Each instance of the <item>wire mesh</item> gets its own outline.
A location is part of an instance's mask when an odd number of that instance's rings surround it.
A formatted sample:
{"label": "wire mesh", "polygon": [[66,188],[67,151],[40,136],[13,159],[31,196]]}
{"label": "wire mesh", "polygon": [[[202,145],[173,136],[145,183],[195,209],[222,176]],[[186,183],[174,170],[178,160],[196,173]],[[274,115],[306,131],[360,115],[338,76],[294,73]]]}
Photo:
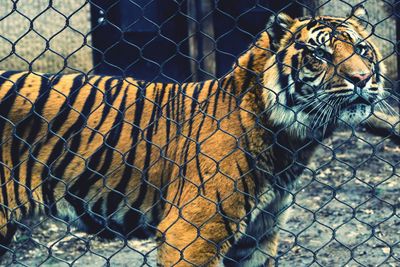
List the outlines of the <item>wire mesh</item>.
{"label": "wire mesh", "polygon": [[136,0],[104,1],[10,1],[4,1],[0,17],[1,68],[0,81],[0,241],[2,266],[304,266],[400,266],[399,174],[398,67],[399,1],[393,1],[234,1],[144,1]]}

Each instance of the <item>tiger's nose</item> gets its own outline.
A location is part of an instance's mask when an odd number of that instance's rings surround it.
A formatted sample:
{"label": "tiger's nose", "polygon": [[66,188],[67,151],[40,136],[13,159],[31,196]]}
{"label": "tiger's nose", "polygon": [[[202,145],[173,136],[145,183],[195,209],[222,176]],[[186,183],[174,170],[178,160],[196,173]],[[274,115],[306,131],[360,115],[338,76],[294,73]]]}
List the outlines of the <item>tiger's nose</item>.
{"label": "tiger's nose", "polygon": [[371,73],[351,73],[347,75],[346,74],[346,78],[352,82],[353,84],[358,86],[359,87],[365,87],[366,84],[371,76]]}

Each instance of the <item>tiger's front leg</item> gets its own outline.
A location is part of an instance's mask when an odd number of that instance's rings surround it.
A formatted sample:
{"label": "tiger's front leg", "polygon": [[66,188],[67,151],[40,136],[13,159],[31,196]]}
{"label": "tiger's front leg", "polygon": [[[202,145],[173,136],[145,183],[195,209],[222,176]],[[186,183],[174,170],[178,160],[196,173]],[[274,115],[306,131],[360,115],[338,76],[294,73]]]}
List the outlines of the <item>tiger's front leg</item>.
{"label": "tiger's front leg", "polygon": [[367,130],[376,135],[385,137],[389,136],[391,140],[400,145],[400,125],[398,116],[389,115],[381,112],[375,111],[367,120],[365,125]]}
{"label": "tiger's front leg", "polygon": [[[237,242],[233,242],[235,234],[230,230],[231,224],[224,222],[223,217],[217,216],[201,227],[197,227],[188,221],[171,216],[167,218],[160,224],[158,258],[158,262],[160,266],[218,266],[222,259],[225,266],[233,267],[246,266],[250,267],[259,266],[273,266],[275,257],[277,253],[278,241],[278,232],[276,228],[262,236],[243,235]],[[166,225],[170,225],[170,227],[165,228]],[[231,246],[232,242],[235,245]]]}
{"label": "tiger's front leg", "polygon": [[[237,241],[233,245],[225,256],[223,261],[225,266],[232,267],[274,266],[275,258],[277,254],[278,246],[279,229],[284,226],[290,211],[284,207],[287,207],[288,200],[287,196],[283,195],[275,194],[274,190],[268,190],[259,197],[261,201],[260,205],[254,209],[248,221],[246,229]],[[264,201],[269,198],[272,201]]]}
{"label": "tiger's front leg", "polygon": [[173,225],[163,233],[160,234],[160,246],[158,249],[158,262],[159,266],[218,266],[220,255],[224,253],[227,249],[228,245],[223,242],[224,237],[228,238],[225,227],[222,222],[220,223],[215,220],[202,228],[198,228],[183,220],[179,219],[173,223]]}
{"label": "tiger's front leg", "polygon": [[[174,207],[160,223],[158,229],[158,240],[159,244],[158,251],[158,262],[159,266],[218,266],[222,257],[229,249],[236,233],[238,233],[238,223],[234,223],[224,211],[223,209],[217,207],[218,204],[211,202],[199,196],[196,200],[179,209]],[[242,207],[237,207],[238,212]]]}
{"label": "tiger's front leg", "polygon": [[228,254],[224,258],[224,266],[229,267],[242,267],[265,266],[272,267],[275,261],[274,258],[277,254],[278,242],[278,234],[275,230],[275,232],[271,233],[256,241],[256,237],[245,236],[236,244],[230,249]]}

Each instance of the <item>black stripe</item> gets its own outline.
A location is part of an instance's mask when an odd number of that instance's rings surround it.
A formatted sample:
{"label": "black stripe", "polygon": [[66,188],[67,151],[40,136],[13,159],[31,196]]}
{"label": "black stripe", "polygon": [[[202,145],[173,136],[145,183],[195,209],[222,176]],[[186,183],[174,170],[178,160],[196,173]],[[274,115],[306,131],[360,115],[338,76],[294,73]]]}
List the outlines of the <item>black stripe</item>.
{"label": "black stripe", "polygon": [[[79,149],[81,141],[81,137],[80,133],[85,126],[87,122],[87,118],[90,114],[93,107],[95,103],[96,98],[96,94],[98,91],[97,87],[99,84],[102,78],[98,78],[90,89],[90,92],[81,111],[79,111],[79,115],[77,119],[74,123],[62,136],[61,140],[58,142],[67,143],[72,135],[71,144],[68,149],[67,155],[65,156],[57,167],[55,167],[53,173],[57,179],[53,179],[53,187],[59,181],[57,180],[62,178],[65,170],[74,157],[74,153],[77,153]],[[76,98],[79,93],[77,92],[74,98]],[[68,116],[64,118],[68,121]],[[75,102],[76,99],[72,100]]]}
{"label": "black stripe", "polygon": [[299,56],[300,55],[296,54],[294,55],[293,55],[291,60],[292,62],[291,68],[291,72],[292,78],[295,83],[300,82],[298,75],[298,72],[300,68],[299,63]]}
{"label": "black stripe", "polygon": [[254,59],[254,55],[255,54],[251,53],[248,60],[246,67],[246,76],[244,82],[243,80],[242,88],[241,92],[242,94],[246,92],[252,88],[248,88],[252,79],[253,79],[255,75],[253,71]]}
{"label": "black stripe", "polygon": [[[379,62],[373,62],[373,64],[375,67],[376,82],[378,83],[382,82],[381,71]],[[369,42],[366,43],[368,43],[373,54],[373,61],[377,61],[378,60],[378,56],[375,50]]]}
{"label": "black stripe", "polygon": [[321,36],[325,34],[325,32],[324,31],[320,31],[317,35],[315,41],[316,41],[318,45],[323,45],[322,41],[321,43],[322,39],[321,41]]}
{"label": "black stripe", "polygon": [[[28,158],[26,171],[27,181],[27,187],[30,188],[31,186],[31,181],[33,172],[33,168],[43,144],[43,138],[39,138],[42,139],[35,144],[34,145],[34,149],[30,148],[29,156]],[[48,82],[48,93],[52,92],[50,91],[54,88],[53,86],[59,83],[63,77],[64,76],[60,75],[53,80]],[[43,109],[45,105],[46,100],[48,99],[49,95],[47,95],[47,91],[43,94],[47,96],[46,97],[42,97],[43,105],[43,107],[41,103],[37,108],[35,105],[35,109],[38,114],[43,113]],[[32,198],[31,199],[33,203],[30,204],[34,207],[35,203]],[[33,141],[37,138],[36,136],[32,138],[32,144],[33,146]],[[47,127],[47,124],[44,125]],[[40,129],[40,127],[37,128]],[[39,110],[40,112],[37,111]]]}
{"label": "black stripe", "polygon": [[210,98],[211,94],[215,91],[214,88],[214,87],[217,82],[217,88],[219,85],[217,80],[213,80],[209,85],[207,95],[205,99],[200,104],[200,108],[203,112],[204,115],[208,115],[207,109],[208,109],[210,102]]}
{"label": "black stripe", "polygon": [[353,43],[357,40],[354,40],[350,34],[348,32],[344,31],[340,33],[343,34],[345,38],[346,38],[352,43]]}
{"label": "black stripe", "polygon": [[[286,100],[286,105],[289,107],[293,107],[297,104],[296,103],[295,93],[300,93],[302,85],[302,82],[298,79],[297,70],[298,72],[298,67],[299,61],[297,53],[296,55],[293,55],[291,59],[292,63],[291,68],[291,73],[292,79],[294,83],[295,91],[294,93],[291,93],[289,89],[285,90]],[[288,85],[289,86],[293,86],[292,84]]]}
{"label": "black stripe", "polygon": [[175,103],[177,96],[176,92],[179,92],[179,85],[175,83],[171,89],[172,90],[171,95],[170,105],[171,113],[171,119],[177,122],[176,120],[176,116]]}
{"label": "black stripe", "polygon": [[[26,215],[27,208],[25,206],[25,200],[23,206],[20,198],[19,187],[24,187],[26,186],[20,183],[20,165],[21,163],[20,158],[21,154],[19,152],[20,145],[23,135],[23,131],[24,125],[23,120],[21,123],[17,123],[14,127],[14,132],[12,136],[11,147],[11,158],[12,166],[11,175],[14,182],[14,192],[16,203],[21,210],[22,216]],[[5,101],[15,101],[21,88],[25,86],[27,74],[23,80],[19,79],[15,82],[15,95]],[[11,104],[10,109],[12,109],[13,104]]]}
{"label": "black stripe", "polygon": [[[6,124],[6,119],[11,106],[13,101],[6,100],[13,96],[15,88],[14,89],[15,83],[10,80],[11,76],[21,72],[13,71],[8,71],[0,74],[0,88],[5,82],[9,81],[13,83],[13,85],[0,102],[0,132],[4,134],[4,128]],[[0,164],[0,179],[1,183],[3,203],[7,208],[9,204],[8,201],[8,197],[6,181],[5,173],[4,168],[4,164]],[[0,145],[0,162],[4,163],[3,156],[3,146]],[[1,205],[4,214],[8,217],[8,211]],[[0,134],[0,143],[2,143],[3,138]]]}
{"label": "black stripe", "polygon": [[[85,75],[77,75],[74,79],[69,93],[60,109],[60,111],[56,117],[52,121],[49,125],[49,132],[46,141],[53,137],[60,138],[56,136],[59,130],[68,118],[71,110],[71,106],[73,106],[77,98],[78,92],[84,84]],[[50,212],[49,205],[53,205],[52,201],[54,201],[54,196],[50,184],[50,180],[49,176],[51,167],[56,160],[64,151],[64,145],[66,139],[59,139],[53,148],[46,162],[43,166],[43,169],[41,174],[41,178],[43,182],[42,189],[42,193],[46,211]],[[37,147],[37,151],[36,156],[39,152],[40,147]]]}
{"label": "black stripe", "polygon": [[196,167],[197,169],[200,182],[200,188],[203,192],[205,195],[205,190],[203,174],[202,174],[200,166],[200,161],[199,156],[200,152],[201,152],[199,143],[201,130],[204,123],[207,117],[207,109],[209,105],[209,98],[210,96],[215,83],[218,81],[214,80],[209,84],[208,89],[207,97],[205,101],[205,105],[201,108],[203,115],[202,119],[198,127],[195,140],[196,140],[196,158],[195,156],[196,162]]}
{"label": "black stripe", "polygon": [[309,77],[303,77],[302,80],[303,82],[309,85],[311,85],[309,84],[313,82],[323,73],[319,73],[321,74]]}
{"label": "black stripe", "polygon": [[[182,124],[181,121],[177,121],[177,130],[176,135],[178,136],[182,136],[182,128],[184,128],[183,125],[185,122],[185,114],[182,114],[183,119],[182,120]],[[185,83],[180,91],[179,91],[177,96],[178,100],[178,105],[180,96],[182,96],[182,100],[184,103],[184,99],[186,92],[186,88],[189,84],[187,82],[186,85]],[[181,181],[185,179],[179,179],[178,185],[178,189],[174,197],[172,202],[175,202],[176,198],[179,196],[180,199],[179,193],[183,187],[183,185],[184,181]],[[184,146],[183,145],[182,149],[185,149],[186,142],[188,141],[187,138],[186,138]],[[185,154],[181,154],[180,162],[182,162],[184,155]],[[180,165],[179,172],[180,177],[181,175],[181,167]],[[179,105],[177,108],[179,114]],[[181,110],[184,111],[183,107]]]}
{"label": "black stripe", "polygon": [[237,88],[235,79],[233,79],[231,85],[230,85],[231,87],[232,95],[229,96],[228,105],[229,109],[229,113],[232,109],[232,100],[235,100],[236,104],[236,107],[239,106],[238,104],[241,98],[242,97],[237,97]]}
{"label": "black stripe", "polygon": [[[103,109],[101,118],[99,122],[93,130],[93,131],[90,136],[89,139],[88,143],[91,143],[94,137],[101,127],[108,116],[110,112],[114,102],[118,96],[121,90],[124,83],[123,80],[119,80],[114,78],[109,78],[106,82],[104,87],[106,91],[105,94],[104,109]],[[112,82],[116,81],[114,80],[118,80],[117,85],[111,87]],[[116,88],[114,94],[112,94],[112,91],[115,86]]]}
{"label": "black stripe", "polygon": [[163,84],[160,90],[160,96],[157,102],[157,98],[154,104],[158,106],[158,111],[156,115],[155,122],[155,127],[154,134],[156,134],[158,130],[159,122],[160,117],[161,119],[162,113],[162,103],[164,99],[165,91],[168,84]]}
{"label": "black stripe", "polygon": [[[114,149],[118,142],[120,138],[123,125],[123,115],[126,106],[127,90],[125,92],[116,116],[112,125],[101,148],[96,151],[90,158],[88,165],[88,167],[83,174],[82,173],[71,188],[71,192],[75,193],[79,192],[77,195],[82,198],[86,196],[92,185],[96,183],[100,179],[106,175],[111,165],[113,158]],[[103,161],[101,160],[104,154],[106,153],[105,157]],[[101,168],[98,168],[101,162],[103,162]]]}
{"label": "black stripe", "polygon": [[182,97],[181,102],[180,111],[181,119],[182,123],[185,122],[186,118],[185,105],[186,101],[185,101],[187,89],[189,86],[189,84],[187,83],[182,86],[182,90],[180,96]]}
{"label": "black stripe", "polygon": [[218,86],[219,88],[219,80],[212,80],[209,85],[208,88],[207,96],[206,97],[200,104],[200,109],[206,113],[206,111],[210,103],[210,97],[213,91],[215,84],[217,88]]}
{"label": "black stripe", "polygon": [[172,118],[171,115],[171,105],[173,109],[173,106],[171,102],[171,101],[174,95],[174,88],[171,88],[168,93],[167,102],[165,105],[166,111],[166,135],[165,152],[165,156],[169,157],[168,156],[168,151],[170,139],[171,123]]}
{"label": "black stripe", "polygon": [[229,96],[230,100],[232,96],[231,94],[232,88],[231,88],[234,81],[233,76],[230,76],[226,81],[225,85],[221,87],[222,93],[223,91],[222,98],[222,102],[224,102],[226,98],[227,92],[229,92]]}
{"label": "black stripe", "polygon": [[[301,42],[295,42],[294,47],[296,50],[301,50],[306,49],[308,50],[309,48],[305,43]],[[313,41],[314,42],[311,38],[309,41],[309,42]]]}
{"label": "black stripe", "polygon": [[325,29],[331,29],[329,26],[325,25],[321,25],[317,27],[313,29],[312,29],[311,33],[313,33],[320,30]]}
{"label": "black stripe", "polygon": [[189,84],[187,83],[186,83],[182,85],[178,85],[178,92],[176,96],[177,100],[176,111],[176,121],[177,125],[176,130],[176,134],[177,136],[181,135],[182,129],[182,125],[185,121],[185,106],[184,108],[185,102],[185,98],[186,90]]}
{"label": "black stripe", "polygon": [[190,112],[190,118],[192,121],[195,114],[196,108],[199,104],[199,100],[198,102],[200,91],[203,87],[204,83],[200,83],[195,86],[193,94],[191,98],[192,98],[192,100]]}
{"label": "black stripe", "polygon": [[[146,91],[147,87],[146,84],[139,82],[137,88],[136,94],[135,111],[134,119],[132,127],[133,127],[131,134],[132,147],[127,156],[125,160],[125,168],[123,173],[121,179],[115,188],[109,195],[107,201],[107,214],[111,214],[116,211],[120,202],[124,199],[127,186],[129,182],[132,177],[132,172],[134,165],[137,147],[139,144],[139,135],[142,131],[140,127],[141,120],[144,109],[144,105],[146,97]],[[138,222],[129,222],[133,224]]]}
{"label": "black stripe", "polygon": [[289,79],[288,75],[284,74],[283,68],[284,64],[284,60],[287,52],[285,49],[277,54],[277,64],[278,68],[279,82],[282,90],[288,90],[288,77]]}
{"label": "black stripe", "polygon": [[[255,171],[257,171],[256,161],[255,158],[250,152],[244,151],[244,155],[245,154],[248,167],[248,173]],[[260,190],[260,184],[256,176],[253,173],[253,177],[255,188],[255,196]],[[245,148],[246,147],[250,147],[250,142],[248,138],[248,135],[244,135],[244,140],[243,140]],[[241,129],[244,134],[247,130],[243,124],[242,119],[243,118],[239,117],[240,125]],[[265,177],[263,173],[261,177]]]}
{"label": "black stripe", "polygon": [[247,217],[246,222],[247,224],[250,219],[251,211],[251,205],[249,199],[251,195],[249,191],[249,188],[246,181],[246,175],[241,168],[238,162],[236,162],[236,166],[239,172],[241,181],[242,181],[245,201],[245,205],[244,206],[246,213]]}
{"label": "black stripe", "polygon": [[[224,102],[229,92],[229,103],[231,103],[231,99],[232,97],[236,97],[236,87],[232,86],[234,84],[235,80],[233,75],[232,75],[227,78],[220,80],[212,80],[218,82],[218,83],[221,82],[224,84],[221,87],[223,93],[222,97],[222,101]],[[247,75],[246,78],[247,80]]]}
{"label": "black stripe", "polygon": [[181,129],[180,122],[180,98],[182,94],[182,85],[178,85],[178,91],[176,97],[176,110],[175,108],[176,115],[176,119],[175,119],[177,123],[176,135],[180,134]]}
{"label": "black stripe", "polygon": [[[164,149],[163,153],[165,158],[164,160],[164,164],[161,175],[160,180],[161,178],[161,184],[160,188],[162,188],[164,187],[163,180],[164,182],[165,177],[169,177],[166,175],[167,169],[167,165],[168,163],[167,158],[169,158],[169,153],[168,153],[170,143],[171,127],[171,122],[173,119],[172,110],[173,112],[174,105],[175,85],[172,85],[168,92],[167,103],[165,104],[166,112],[166,137]],[[164,200],[165,198],[166,189],[163,193],[163,191],[160,189],[160,196],[161,194]],[[163,210],[165,206],[165,201],[161,201],[161,210]],[[153,218],[155,218],[154,215]]]}
{"label": "black stripe", "polygon": [[309,42],[310,45],[314,46],[318,46],[317,42],[313,39],[310,39]]}
{"label": "black stripe", "polygon": [[346,21],[338,19],[332,18],[320,18],[319,20],[326,23],[324,24],[328,26],[329,26],[333,29],[334,29],[340,26],[341,27],[348,27],[349,25]]}
{"label": "black stripe", "polygon": [[[160,108],[156,105],[153,105],[153,108],[150,119],[147,125],[145,141],[146,141],[146,152],[145,156],[144,165],[142,169],[142,180],[139,189],[139,193],[135,200],[129,205],[134,208],[132,208],[125,214],[124,219],[124,225],[128,227],[127,232],[131,232],[132,229],[134,229],[134,235],[142,237],[142,235],[145,236],[145,234],[141,233],[144,229],[140,229],[139,233],[137,228],[136,227],[132,227],[135,223],[139,223],[142,214],[139,210],[143,203],[145,199],[147,193],[148,181],[148,176],[151,157],[152,151],[152,141],[154,126],[154,122],[156,115],[157,109]],[[159,93],[157,92],[155,102],[158,102],[160,97]],[[140,225],[140,228],[146,228],[146,225]]]}
{"label": "black stripe", "polygon": [[[75,101],[80,89],[84,86],[83,85],[87,83],[86,79],[88,79],[82,74],[78,75],[74,78],[72,86],[68,96],[65,100],[58,114],[53,120],[50,126],[50,131],[56,133],[57,133],[64,124],[69,115],[71,108]],[[51,136],[53,135],[49,135],[49,139]]]}
{"label": "black stripe", "polygon": [[[190,139],[192,135],[192,132],[194,119],[196,108],[199,104],[198,99],[201,87],[200,88],[200,84],[196,84],[193,92],[192,99],[191,107],[190,111],[190,115],[187,123],[189,124],[188,131],[183,148],[185,151],[181,156],[181,163],[182,161],[182,155],[183,157],[183,166],[181,170],[181,175],[182,181],[180,184],[178,192],[179,195],[177,204],[178,203],[179,204],[183,192],[184,186],[185,184],[188,160],[189,150],[191,143]],[[197,170],[200,171],[202,170]]]}
{"label": "black stripe", "polygon": [[161,182],[160,187],[157,191],[159,192],[159,194],[155,193],[154,194],[152,201],[152,205],[151,218],[152,218],[149,224],[151,225],[149,229],[150,229],[154,231],[158,224],[160,219],[160,207],[162,204],[162,202],[164,202],[160,196],[162,194],[161,189],[164,185],[161,177]]}
{"label": "black stripe", "polygon": [[[53,174],[58,178],[62,178],[65,170],[68,165],[72,160],[74,156],[73,152],[74,153],[78,153],[77,152],[80,146],[81,140],[80,133],[87,122],[87,117],[89,116],[92,109],[95,103],[96,98],[96,94],[98,90],[97,87],[101,80],[101,78],[98,78],[90,89],[90,92],[81,111],[79,113],[77,120],[71,126],[62,136],[61,140],[58,141],[64,143],[68,142],[70,137],[73,136],[72,139],[71,144],[66,155],[58,166],[54,169]],[[78,96],[79,92],[75,93],[75,98]],[[53,179],[53,182],[57,183],[57,179]],[[68,116],[64,118],[68,121]],[[72,100],[75,102],[76,99]]]}
{"label": "black stripe", "polygon": [[[7,80],[13,83],[10,89],[3,98],[0,103],[0,133],[4,133],[4,129],[6,125],[6,121],[18,94],[21,88],[25,83],[25,81],[29,73],[22,74],[18,79],[14,82],[9,79],[13,75],[19,73],[14,71],[1,74],[0,82],[2,86]],[[2,194],[5,207],[9,205],[8,200],[7,188],[6,184],[5,175],[3,164],[1,164],[0,171],[2,186]],[[19,187],[18,180],[19,178],[14,176],[13,171],[11,171],[11,175],[14,181],[14,192],[16,200],[16,204],[19,206],[21,203],[19,199],[19,195],[18,188]],[[3,150],[1,145],[0,147],[0,162],[4,162],[3,159]],[[0,141],[2,141],[2,137],[0,134]],[[23,209],[20,210],[23,212]]]}
{"label": "black stripe", "polygon": [[[28,156],[26,171],[26,193],[30,203],[32,213],[36,204],[33,198],[31,189],[33,168],[37,154],[40,148],[40,144],[34,144],[42,127],[42,116],[44,108],[48,101],[50,93],[54,85],[56,85],[61,81],[62,75],[55,76],[43,75],[41,78],[41,82],[38,96],[33,105],[31,112],[32,118],[27,121],[31,126],[27,124],[23,127],[28,127],[29,131],[28,137],[25,140],[26,145],[21,148],[23,149],[19,152],[21,156],[27,151],[25,150],[30,149]],[[33,155],[31,154],[37,152]]]}
{"label": "black stripe", "polygon": [[[127,91],[129,90],[126,89],[117,114],[110,130],[107,135],[105,142],[102,147],[91,156],[89,161],[88,166],[82,174],[78,178],[68,191],[66,198],[74,207],[81,220],[94,232],[99,234],[104,237],[111,237],[114,235],[113,231],[119,231],[119,228],[111,219],[108,223],[102,216],[100,208],[103,200],[100,198],[93,206],[97,214],[89,214],[87,204],[84,200],[90,190],[96,182],[103,178],[105,178],[111,166],[113,159],[114,148],[117,144],[120,138],[123,125],[123,115],[126,105]],[[111,231],[103,229],[106,224]],[[105,152],[106,154],[103,161],[101,160]],[[102,161],[102,167],[98,167]]]}
{"label": "black stripe", "polygon": [[318,21],[316,20],[311,20],[307,25],[307,30],[309,30],[314,27],[318,24]]}
{"label": "black stripe", "polygon": [[[221,91],[221,87],[219,85],[216,89],[214,101],[215,101],[213,107],[212,117],[215,118],[216,118],[217,109],[219,97]],[[214,119],[213,122],[214,124]]]}
{"label": "black stripe", "polygon": [[[152,150],[152,138],[154,133],[153,130],[154,130],[156,113],[159,108],[157,105],[153,105],[153,108],[150,119],[147,125],[146,132],[145,143],[146,141],[146,150],[144,164],[142,170],[144,172],[142,176],[142,181],[139,190],[139,194],[135,201],[133,202],[132,207],[140,207],[144,200],[147,192],[149,167],[151,158]],[[160,97],[159,93],[157,91],[155,101],[158,102],[158,98]]]}
{"label": "black stripe", "polygon": [[294,55],[293,54],[291,61],[292,61],[291,72],[292,79],[294,83],[295,90],[295,94],[289,96],[289,90],[286,90],[287,96],[286,95],[287,105],[290,107],[292,107],[296,105],[296,94],[301,94],[301,90],[303,86],[303,84],[301,80],[299,79],[298,74],[299,65],[298,54]]}
{"label": "black stripe", "polygon": [[103,197],[100,197],[95,203],[92,207],[91,210],[93,214],[97,219],[98,217],[99,222],[101,222],[105,220],[104,215],[102,209],[103,203],[104,201]]}
{"label": "black stripe", "polygon": [[218,212],[221,216],[224,224],[225,229],[228,235],[227,241],[232,245],[234,242],[234,233],[231,228],[230,226],[230,222],[228,218],[229,218],[223,208],[222,203],[221,197],[219,192],[217,192],[217,202]]}
{"label": "black stripe", "polygon": [[[26,146],[22,147],[22,150],[18,153],[24,154],[29,147],[33,144],[38,135],[40,131],[41,127],[36,127],[42,124],[43,119],[41,117],[45,106],[48,100],[51,91],[53,86],[59,83],[62,76],[60,75],[53,77],[49,75],[42,75],[40,85],[39,94],[33,105],[28,120],[32,115],[33,119],[26,121],[35,127],[30,127],[28,136],[25,140]],[[27,124],[23,126],[28,126]]]}

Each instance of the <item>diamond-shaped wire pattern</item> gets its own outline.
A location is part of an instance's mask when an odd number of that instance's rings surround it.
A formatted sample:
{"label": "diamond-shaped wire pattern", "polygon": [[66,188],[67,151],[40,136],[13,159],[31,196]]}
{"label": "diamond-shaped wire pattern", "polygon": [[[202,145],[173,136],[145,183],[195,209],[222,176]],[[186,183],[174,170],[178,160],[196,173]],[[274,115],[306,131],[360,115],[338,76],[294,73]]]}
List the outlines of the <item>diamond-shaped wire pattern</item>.
{"label": "diamond-shaped wire pattern", "polygon": [[31,1],[3,0],[0,14],[0,266],[352,266],[400,266],[400,222],[399,137],[398,50],[400,2],[396,0],[289,0],[285,1],[171,0],[127,0]]}

